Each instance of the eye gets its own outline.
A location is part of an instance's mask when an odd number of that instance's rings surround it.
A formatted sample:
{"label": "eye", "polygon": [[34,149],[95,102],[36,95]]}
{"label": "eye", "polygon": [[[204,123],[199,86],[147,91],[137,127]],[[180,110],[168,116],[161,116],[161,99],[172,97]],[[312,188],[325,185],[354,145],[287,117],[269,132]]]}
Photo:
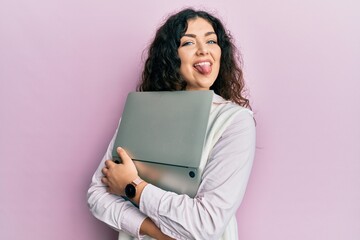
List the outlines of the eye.
{"label": "eye", "polygon": [[210,40],[206,42],[209,44],[217,44],[217,41],[213,40]]}
{"label": "eye", "polygon": [[180,45],[182,46],[186,46],[191,45],[194,43],[190,41],[185,41],[185,42]]}

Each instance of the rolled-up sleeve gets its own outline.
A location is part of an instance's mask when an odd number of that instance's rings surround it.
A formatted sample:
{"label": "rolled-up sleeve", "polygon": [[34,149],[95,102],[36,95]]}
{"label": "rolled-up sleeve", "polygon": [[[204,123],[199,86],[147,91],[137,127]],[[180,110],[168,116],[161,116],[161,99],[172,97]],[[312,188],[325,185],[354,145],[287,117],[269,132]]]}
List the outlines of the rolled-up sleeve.
{"label": "rolled-up sleeve", "polygon": [[193,199],[187,196],[165,191],[155,186],[148,184],[143,190],[140,201],[140,211],[151,218],[164,233],[177,239],[219,239],[224,231],[231,217],[234,216],[243,198],[251,170],[255,152],[255,139],[256,137],[254,119],[250,111],[240,111],[224,132],[212,150],[206,166],[203,173],[202,180],[197,194]]}

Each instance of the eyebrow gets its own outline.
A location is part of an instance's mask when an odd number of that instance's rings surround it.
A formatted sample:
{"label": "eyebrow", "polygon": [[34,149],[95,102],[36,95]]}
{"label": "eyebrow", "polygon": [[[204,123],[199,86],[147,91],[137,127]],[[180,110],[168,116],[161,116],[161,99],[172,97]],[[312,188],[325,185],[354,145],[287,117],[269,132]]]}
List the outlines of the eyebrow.
{"label": "eyebrow", "polygon": [[[183,37],[185,36],[193,38],[196,38],[196,35],[194,34],[184,34]],[[216,34],[215,32],[208,32],[204,34],[204,36],[208,36],[213,34],[217,35]]]}

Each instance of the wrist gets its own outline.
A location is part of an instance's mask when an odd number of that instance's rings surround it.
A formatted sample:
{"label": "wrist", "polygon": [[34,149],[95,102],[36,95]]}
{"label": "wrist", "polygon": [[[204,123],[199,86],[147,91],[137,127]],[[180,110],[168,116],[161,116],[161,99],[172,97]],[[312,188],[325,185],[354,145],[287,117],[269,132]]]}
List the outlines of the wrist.
{"label": "wrist", "polygon": [[142,193],[144,189],[148,183],[144,181],[142,181],[138,186],[137,191],[135,196],[132,200],[132,202],[134,202],[138,207],[140,203],[140,200]]}
{"label": "wrist", "polygon": [[138,176],[130,183],[126,185],[125,189],[125,193],[126,197],[138,206],[139,206],[140,200],[141,195],[143,190],[148,183],[143,180]]}
{"label": "wrist", "polygon": [[134,198],[136,194],[137,190],[137,186],[144,181],[139,177],[137,175],[137,177],[125,186],[124,192],[126,197],[130,199]]}

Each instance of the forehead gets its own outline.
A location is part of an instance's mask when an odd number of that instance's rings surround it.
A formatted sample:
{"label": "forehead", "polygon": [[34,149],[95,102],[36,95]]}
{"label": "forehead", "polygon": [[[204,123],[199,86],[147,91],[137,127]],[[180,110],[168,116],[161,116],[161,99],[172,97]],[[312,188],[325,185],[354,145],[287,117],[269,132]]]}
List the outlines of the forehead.
{"label": "forehead", "polygon": [[188,26],[186,31],[185,34],[192,34],[201,35],[210,32],[214,32],[214,28],[212,26],[210,22],[202,18],[198,17],[198,18],[188,20],[187,23]]}

